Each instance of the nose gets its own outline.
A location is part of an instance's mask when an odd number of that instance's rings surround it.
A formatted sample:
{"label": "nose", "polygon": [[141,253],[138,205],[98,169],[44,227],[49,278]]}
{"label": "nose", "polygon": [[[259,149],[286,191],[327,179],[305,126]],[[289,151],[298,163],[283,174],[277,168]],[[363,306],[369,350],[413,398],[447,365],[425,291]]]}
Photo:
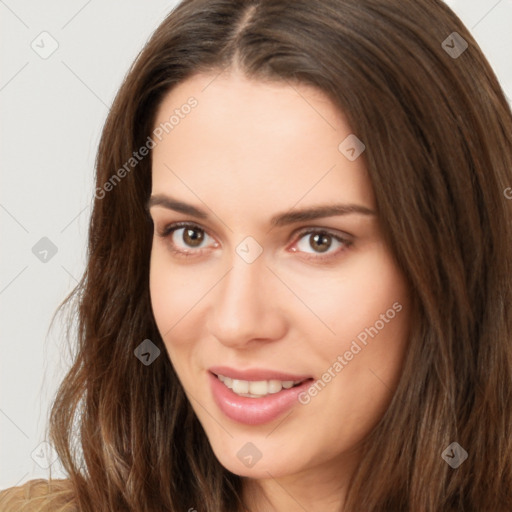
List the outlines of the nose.
{"label": "nose", "polygon": [[216,287],[215,293],[211,295],[212,306],[209,310],[209,316],[207,324],[209,332],[223,344],[235,348],[253,347],[254,342],[270,341],[279,339],[285,335],[287,323],[285,316],[284,304],[279,300],[282,293],[279,289],[279,282],[266,265],[262,257],[251,263],[246,262],[235,254],[233,260],[231,269]]}

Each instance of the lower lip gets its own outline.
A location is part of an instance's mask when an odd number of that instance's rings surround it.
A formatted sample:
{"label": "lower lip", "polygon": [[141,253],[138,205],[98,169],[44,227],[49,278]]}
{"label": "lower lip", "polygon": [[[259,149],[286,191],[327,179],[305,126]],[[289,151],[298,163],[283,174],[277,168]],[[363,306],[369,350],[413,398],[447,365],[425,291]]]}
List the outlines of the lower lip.
{"label": "lower lip", "polygon": [[252,398],[239,396],[230,389],[213,374],[208,371],[213,397],[217,405],[227,417],[237,422],[249,425],[259,425],[267,423],[277,418],[293,406],[298,403],[298,395],[309,388],[313,379],[308,379],[298,386],[287,389],[283,388],[281,392],[266,395],[260,398]]}

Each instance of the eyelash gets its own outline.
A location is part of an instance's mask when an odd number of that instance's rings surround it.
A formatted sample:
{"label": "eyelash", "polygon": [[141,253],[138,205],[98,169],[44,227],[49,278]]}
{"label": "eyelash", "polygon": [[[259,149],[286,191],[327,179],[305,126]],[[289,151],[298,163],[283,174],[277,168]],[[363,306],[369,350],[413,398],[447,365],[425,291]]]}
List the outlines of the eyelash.
{"label": "eyelash", "polygon": [[[309,260],[324,261],[331,260],[337,257],[352,245],[353,241],[332,232],[326,229],[320,228],[306,228],[297,234],[297,242],[307,235],[318,234],[322,234],[330,236],[345,246],[327,256],[323,256],[319,253],[315,256],[311,253],[306,253],[305,259]],[[171,235],[177,230],[183,228],[191,228],[207,233],[203,228],[196,224],[188,222],[177,222],[164,227],[162,232],[157,232],[158,236],[169,240],[169,245],[171,252],[179,257],[183,257],[187,258],[200,256],[204,251],[204,249],[185,251],[176,249],[170,240]]]}

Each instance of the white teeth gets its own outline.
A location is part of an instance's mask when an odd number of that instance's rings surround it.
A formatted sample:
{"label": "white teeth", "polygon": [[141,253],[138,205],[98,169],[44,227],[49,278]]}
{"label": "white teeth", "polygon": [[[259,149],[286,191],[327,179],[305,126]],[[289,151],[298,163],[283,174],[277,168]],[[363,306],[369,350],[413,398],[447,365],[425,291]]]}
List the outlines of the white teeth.
{"label": "white teeth", "polygon": [[268,393],[275,393],[280,392],[282,388],[281,381],[275,380],[269,380],[267,384],[267,389]]}
{"label": "white teeth", "polygon": [[281,381],[277,380],[261,381],[249,381],[230,378],[222,375],[218,375],[219,380],[222,382],[235,393],[241,396],[252,397],[261,397],[266,395],[280,392],[283,388],[288,389],[303,381]]}
{"label": "white teeth", "polygon": [[[250,382],[244,381],[248,383],[248,391],[244,391],[256,395],[264,395],[268,393],[268,385],[266,381],[260,381]],[[236,393],[239,390],[235,390]]]}
{"label": "white teeth", "polygon": [[247,381],[240,380],[234,379],[232,383],[232,389],[235,393],[239,394],[244,393],[248,393],[249,391],[249,382]]}

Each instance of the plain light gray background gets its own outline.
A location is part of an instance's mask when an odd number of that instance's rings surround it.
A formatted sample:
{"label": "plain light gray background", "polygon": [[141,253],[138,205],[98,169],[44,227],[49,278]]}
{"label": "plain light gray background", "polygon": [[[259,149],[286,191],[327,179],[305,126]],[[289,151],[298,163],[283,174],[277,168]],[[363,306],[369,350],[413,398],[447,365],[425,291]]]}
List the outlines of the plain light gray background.
{"label": "plain light gray background", "polygon": [[[44,443],[48,408],[58,385],[71,361],[61,321],[48,333],[50,320],[56,308],[74,286],[84,270],[87,229],[93,196],[95,153],[108,108],[127,70],[148,37],[177,2],[173,1],[99,0],[46,1],[0,0],[0,16],[2,71],[0,76],[1,160],[0,219],[2,230],[0,288],[1,325],[0,378],[0,489],[20,484],[32,478],[47,477],[50,462],[54,476],[64,476],[50,446]],[[512,0],[453,0],[447,2],[470,29],[495,70],[508,98],[512,98]],[[39,242],[44,237],[51,240],[54,255],[47,241]]]}

